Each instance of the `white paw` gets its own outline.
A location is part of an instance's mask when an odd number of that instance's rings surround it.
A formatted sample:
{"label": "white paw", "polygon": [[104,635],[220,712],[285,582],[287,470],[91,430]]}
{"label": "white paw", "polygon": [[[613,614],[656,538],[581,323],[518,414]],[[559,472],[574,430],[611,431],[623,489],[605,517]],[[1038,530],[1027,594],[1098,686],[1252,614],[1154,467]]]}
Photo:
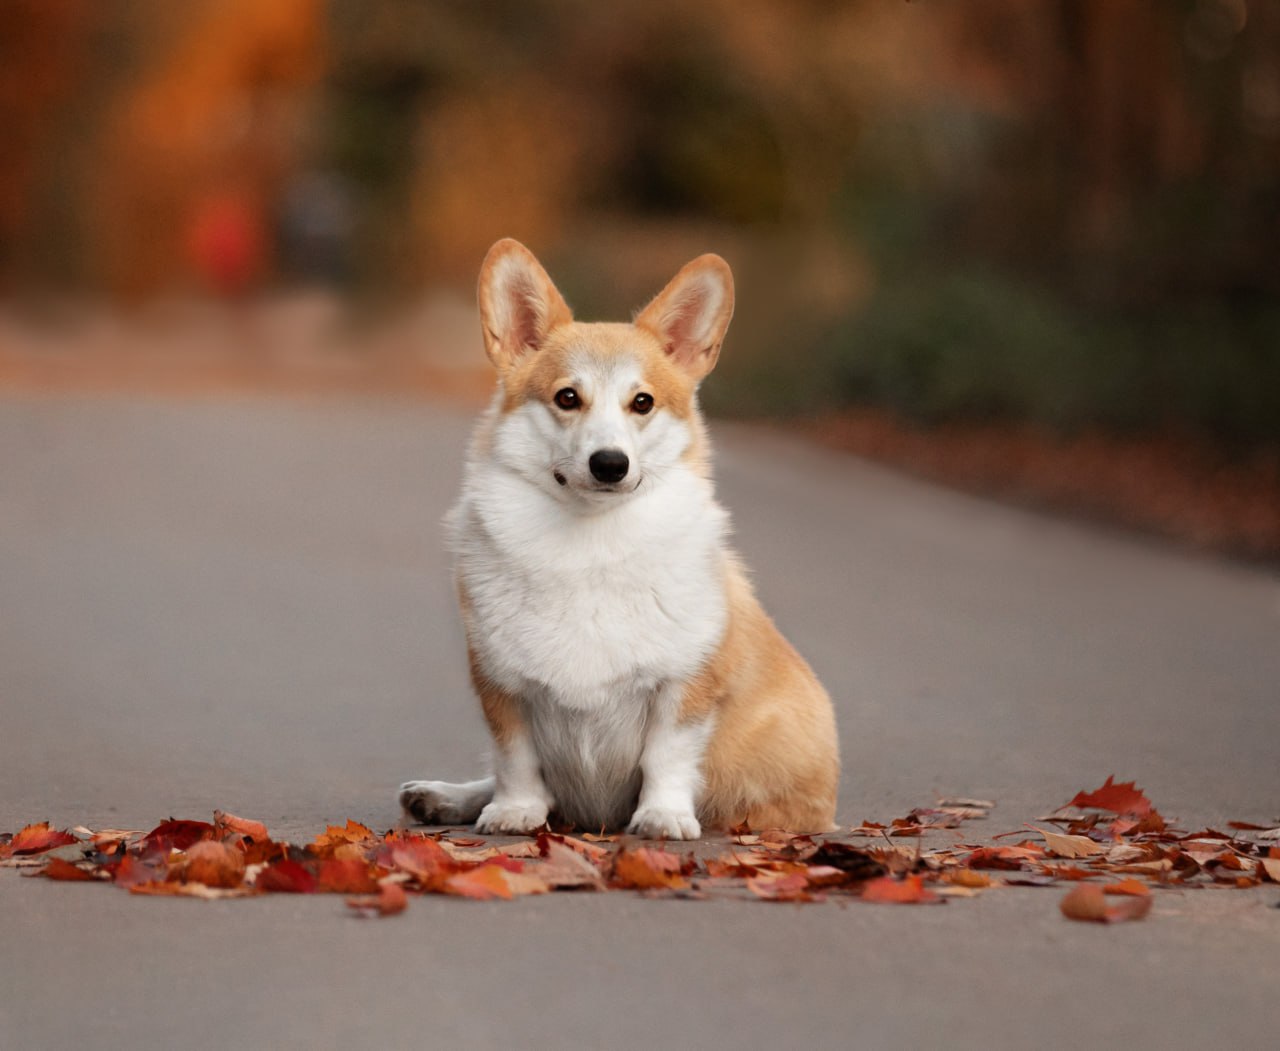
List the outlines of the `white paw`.
{"label": "white paw", "polygon": [[700,838],[701,827],[692,810],[680,810],[651,806],[641,806],[635,813],[627,829],[628,833],[652,839],[690,840]]}
{"label": "white paw", "polygon": [[548,808],[546,804],[538,800],[516,800],[509,801],[494,801],[485,806],[475,824],[476,831],[482,834],[520,834],[530,832],[539,828],[547,822]]}

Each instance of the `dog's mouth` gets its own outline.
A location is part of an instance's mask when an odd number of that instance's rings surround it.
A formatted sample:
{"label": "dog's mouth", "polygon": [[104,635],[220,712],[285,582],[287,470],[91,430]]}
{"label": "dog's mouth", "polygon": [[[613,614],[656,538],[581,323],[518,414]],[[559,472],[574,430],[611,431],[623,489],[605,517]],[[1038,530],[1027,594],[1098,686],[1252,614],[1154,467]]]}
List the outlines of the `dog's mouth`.
{"label": "dog's mouth", "polygon": [[[636,491],[640,486],[643,476],[638,474],[634,480],[628,478],[618,482],[600,482],[593,479],[585,486],[574,484],[572,488],[585,494],[600,494],[604,495],[623,494],[629,494]],[[569,478],[561,471],[557,469],[551,473],[558,486],[562,488],[570,488]]]}

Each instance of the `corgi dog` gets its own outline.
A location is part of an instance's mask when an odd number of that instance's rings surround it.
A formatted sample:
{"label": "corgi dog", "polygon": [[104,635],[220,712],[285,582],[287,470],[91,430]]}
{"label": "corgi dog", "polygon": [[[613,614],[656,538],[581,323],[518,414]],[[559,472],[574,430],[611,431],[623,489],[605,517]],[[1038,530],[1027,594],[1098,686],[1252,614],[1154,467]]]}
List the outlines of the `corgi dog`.
{"label": "corgi dog", "polygon": [[833,829],[839,762],[833,705],[814,674],[765,614],[727,540],[728,518],[714,495],[696,389],[716,363],[734,308],[733,275],[723,259],[710,253],[692,261],[629,323],[578,323],[542,266],[524,245],[506,238],[490,248],[481,270],[478,295],[485,351],[499,374],[496,395],[473,436],[460,499],[447,518],[474,687],[494,742],[494,776],[465,783],[409,781],[398,796],[407,815],[426,824],[474,824],[479,833],[528,833],[555,817],[585,829],[618,828],[646,838],[695,839],[706,829],[783,827],[800,833]]}

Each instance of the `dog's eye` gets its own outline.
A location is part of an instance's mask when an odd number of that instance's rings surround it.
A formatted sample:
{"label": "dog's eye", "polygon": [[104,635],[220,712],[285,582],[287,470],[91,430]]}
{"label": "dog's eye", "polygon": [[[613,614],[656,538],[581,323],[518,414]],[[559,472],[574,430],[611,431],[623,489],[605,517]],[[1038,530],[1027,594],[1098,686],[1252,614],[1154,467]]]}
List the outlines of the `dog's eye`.
{"label": "dog's eye", "polygon": [[572,388],[563,388],[554,395],[554,401],[557,406],[565,410],[573,410],[579,408],[581,404],[577,391]]}
{"label": "dog's eye", "polygon": [[638,414],[643,415],[647,414],[654,408],[654,400],[651,394],[642,392],[635,395],[631,404],[631,409]]}

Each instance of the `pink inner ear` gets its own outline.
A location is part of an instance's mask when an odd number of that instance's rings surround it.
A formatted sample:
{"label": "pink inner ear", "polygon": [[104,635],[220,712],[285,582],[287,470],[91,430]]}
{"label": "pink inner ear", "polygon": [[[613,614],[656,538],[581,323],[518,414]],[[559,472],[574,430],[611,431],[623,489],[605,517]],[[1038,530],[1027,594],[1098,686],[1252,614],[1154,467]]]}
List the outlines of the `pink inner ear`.
{"label": "pink inner ear", "polygon": [[708,305],[706,290],[700,284],[681,292],[664,319],[663,330],[666,352],[676,358],[690,359],[704,348],[697,345],[699,333],[699,322]]}
{"label": "pink inner ear", "polygon": [[543,318],[539,306],[540,298],[537,289],[529,276],[521,274],[509,287],[508,294],[513,316],[512,333],[515,337],[517,349],[536,348],[540,342]]}

